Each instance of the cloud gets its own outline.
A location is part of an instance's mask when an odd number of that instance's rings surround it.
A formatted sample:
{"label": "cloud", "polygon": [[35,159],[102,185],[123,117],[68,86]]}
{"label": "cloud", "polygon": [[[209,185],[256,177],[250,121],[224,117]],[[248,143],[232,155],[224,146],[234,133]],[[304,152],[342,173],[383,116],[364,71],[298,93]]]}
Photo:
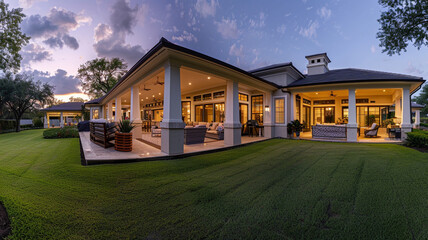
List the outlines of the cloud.
{"label": "cloud", "polygon": [[212,1],[204,0],[197,0],[195,7],[196,12],[197,12],[205,18],[210,16],[214,17],[216,12],[216,9],[218,6],[219,5],[217,0],[210,0]]}
{"label": "cloud", "polygon": [[414,74],[419,74],[419,75],[423,73],[424,71],[421,70],[415,67],[412,63],[412,61],[411,63],[409,60],[408,65],[405,70],[407,73]]}
{"label": "cloud", "polygon": [[133,27],[137,24],[139,19],[142,19],[140,14],[147,12],[146,5],[138,6],[138,5],[133,8],[130,7],[128,2],[124,0],[119,0],[113,5],[109,24],[98,24],[94,29],[94,34],[95,44],[93,45],[98,57],[105,57],[112,58],[117,57],[125,60],[130,65],[135,64],[145,53],[144,49],[139,45],[132,46],[126,42],[126,36],[133,33]]}
{"label": "cloud", "polygon": [[286,25],[284,24],[280,25],[282,26],[277,27],[276,31],[281,34],[284,34],[286,30]]}
{"label": "cloud", "polygon": [[299,34],[307,38],[312,39],[317,36],[317,29],[319,28],[319,24],[318,21],[310,21],[308,25],[308,27],[304,28],[300,28]]}
{"label": "cloud", "polygon": [[172,36],[172,40],[176,40],[182,42],[186,41],[190,42],[194,41],[195,42],[199,41],[198,40],[193,34],[186,31],[182,31],[184,32],[179,36]]}
{"label": "cloud", "polygon": [[265,21],[266,17],[264,13],[262,11],[259,15],[259,18],[254,20],[255,19],[250,19],[249,21],[250,27],[257,28],[264,27],[265,25]]}
{"label": "cloud", "polygon": [[228,39],[234,39],[238,38],[239,32],[238,32],[236,20],[226,19],[223,18],[221,22],[217,22],[215,23],[217,26],[217,31],[221,34],[223,38]]}
{"label": "cloud", "polygon": [[239,67],[240,65],[240,59],[244,57],[243,45],[242,44],[238,47],[235,43],[230,47],[229,51],[229,55],[236,57],[236,63]]}
{"label": "cloud", "polygon": [[39,80],[43,82],[44,83],[48,83],[51,85],[55,86],[54,93],[55,94],[64,94],[72,92],[81,92],[81,90],[77,87],[80,86],[80,80],[75,77],[71,75],[67,75],[67,71],[58,68],[54,75],[49,74],[48,72],[38,71],[39,70],[27,71],[26,73],[34,77],[34,80]]}
{"label": "cloud", "polygon": [[23,32],[29,35],[34,39],[42,38],[44,43],[52,48],[61,48],[65,45],[73,49],[78,49],[79,45],[76,38],[69,35],[69,32],[75,30],[83,24],[91,22],[93,20],[89,17],[86,17],[64,9],[53,7],[49,12],[47,16],[41,16],[38,14],[32,15],[27,18],[22,22],[22,26]]}
{"label": "cloud", "polygon": [[48,0],[19,0],[19,6],[23,8],[29,8],[34,4],[37,2],[42,2],[42,1],[44,2]]}
{"label": "cloud", "polygon": [[374,45],[372,45],[370,49],[372,53],[375,53],[376,51],[376,49]]}
{"label": "cloud", "polygon": [[25,66],[30,64],[30,62],[41,62],[46,60],[51,61],[52,59],[52,52],[48,51],[43,47],[34,43],[30,43],[24,47],[20,53],[23,58],[22,63]]}
{"label": "cloud", "polygon": [[133,34],[132,30],[133,26],[137,23],[137,14],[139,10],[138,4],[135,8],[131,8],[128,3],[124,0],[118,0],[113,6],[113,10],[110,16],[110,24],[114,32],[120,32]]}
{"label": "cloud", "polygon": [[331,14],[331,10],[327,8],[325,6],[323,7],[322,8],[317,10],[317,14],[322,18],[326,20],[330,18]]}

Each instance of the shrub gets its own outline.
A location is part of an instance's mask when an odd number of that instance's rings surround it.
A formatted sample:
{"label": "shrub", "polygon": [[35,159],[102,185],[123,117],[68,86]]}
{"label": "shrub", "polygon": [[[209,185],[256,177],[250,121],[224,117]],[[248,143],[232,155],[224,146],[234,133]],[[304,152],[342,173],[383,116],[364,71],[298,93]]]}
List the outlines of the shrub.
{"label": "shrub", "polygon": [[16,124],[15,120],[0,120],[0,132],[4,131],[5,130],[9,130],[14,129],[16,128]]}
{"label": "shrub", "polygon": [[411,132],[407,133],[406,145],[414,147],[428,148],[428,131],[418,130],[417,131],[416,129]]}
{"label": "shrub", "polygon": [[427,127],[428,127],[428,123],[420,123],[420,126]]}
{"label": "shrub", "polygon": [[33,124],[35,128],[43,128],[44,126],[44,125],[40,117],[36,117],[32,119],[33,123]]}
{"label": "shrub", "polygon": [[64,128],[54,128],[48,129],[43,132],[43,137],[48,139],[61,138],[77,138],[80,136],[76,127],[66,127]]}

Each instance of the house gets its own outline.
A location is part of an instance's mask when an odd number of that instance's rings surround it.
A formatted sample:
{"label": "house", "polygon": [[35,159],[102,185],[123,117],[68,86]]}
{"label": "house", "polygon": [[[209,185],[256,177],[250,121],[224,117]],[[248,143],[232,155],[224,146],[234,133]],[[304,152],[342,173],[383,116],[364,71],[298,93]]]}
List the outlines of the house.
{"label": "house", "polygon": [[203,123],[218,122],[224,123],[224,146],[241,145],[242,127],[250,120],[256,120],[260,126],[258,133],[266,138],[287,137],[287,123],[297,119],[304,124],[304,130],[311,139],[311,126],[334,126],[343,141],[359,142],[361,129],[368,128],[373,121],[386,130],[385,120],[392,119],[394,125],[400,128],[402,140],[412,128],[411,117],[411,95],[418,90],[425,81],[420,77],[377,71],[350,68],[330,70],[328,65],[331,61],[326,53],[307,56],[307,75],[300,72],[291,62],[273,65],[249,71],[244,70],[206,55],[172,43],[162,37],[159,42],[128,71],[125,75],[105,96],[85,104],[91,109],[91,118],[102,118],[116,122],[125,117],[143,126],[134,130],[134,138],[140,138],[144,129],[150,131],[149,126],[156,124],[160,127],[160,147],[162,152],[168,155],[183,154],[183,139],[185,126]]}
{"label": "house", "polygon": [[[70,102],[64,103],[45,108],[40,110],[45,113],[44,122],[44,128],[57,127],[63,127],[69,125],[77,125],[77,123],[83,120],[82,109],[85,103],[81,102]],[[99,116],[92,116],[97,118]]]}

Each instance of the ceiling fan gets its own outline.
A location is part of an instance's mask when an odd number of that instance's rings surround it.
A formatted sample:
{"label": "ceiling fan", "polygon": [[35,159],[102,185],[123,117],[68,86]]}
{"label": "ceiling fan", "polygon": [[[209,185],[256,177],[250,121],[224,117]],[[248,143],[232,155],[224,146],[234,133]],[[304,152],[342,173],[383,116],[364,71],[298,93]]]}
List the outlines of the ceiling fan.
{"label": "ceiling fan", "polygon": [[336,95],[332,93],[334,92],[332,91],[331,90],[330,96],[332,97],[336,97]]}
{"label": "ceiling fan", "polygon": [[163,85],[164,85],[164,82],[159,81],[159,77],[157,77],[157,82],[156,80],[155,86],[156,84]]}
{"label": "ceiling fan", "polygon": [[143,88],[143,90],[146,91],[150,91],[151,89],[146,88],[144,83]]}

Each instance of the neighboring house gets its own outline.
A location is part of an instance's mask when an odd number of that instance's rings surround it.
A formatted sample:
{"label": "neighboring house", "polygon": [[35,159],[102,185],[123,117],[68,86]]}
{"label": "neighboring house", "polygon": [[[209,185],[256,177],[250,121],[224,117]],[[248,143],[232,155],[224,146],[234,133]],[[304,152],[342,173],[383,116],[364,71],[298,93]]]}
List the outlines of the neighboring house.
{"label": "neighboring house", "polygon": [[45,112],[44,123],[44,128],[57,127],[63,127],[69,125],[75,125],[79,122],[83,120],[82,112],[82,108],[85,104],[82,102],[69,102],[49,107],[41,110],[43,112]]}
{"label": "neighboring house", "polygon": [[412,119],[413,125],[416,129],[417,128],[420,126],[420,122],[421,118],[420,115],[421,111],[424,107],[424,106],[415,102],[413,102],[411,103]]}
{"label": "neighboring house", "polygon": [[[241,144],[241,126],[249,120],[256,120],[264,129],[264,138],[287,137],[287,123],[296,119],[303,123],[306,131],[310,131],[312,126],[317,125],[342,124],[346,141],[357,142],[360,128],[369,127],[370,119],[384,128],[383,123],[386,119],[393,118],[396,125],[401,127],[403,139],[412,128],[410,96],[419,89],[424,80],[420,77],[376,71],[349,68],[343,69],[329,70],[328,65],[330,61],[326,53],[307,56],[307,74],[302,74],[291,62],[273,65],[253,70],[247,71],[200,53],[172,43],[163,38],[146,55],[141,58],[105,96],[87,103],[91,110],[91,118],[104,118],[111,121],[118,121],[124,117],[128,117],[136,123],[159,122],[161,129],[161,151],[170,155],[183,153],[183,130],[186,124],[194,122],[224,122],[224,145],[229,146]],[[135,128],[134,138],[141,136],[141,128]]]}

